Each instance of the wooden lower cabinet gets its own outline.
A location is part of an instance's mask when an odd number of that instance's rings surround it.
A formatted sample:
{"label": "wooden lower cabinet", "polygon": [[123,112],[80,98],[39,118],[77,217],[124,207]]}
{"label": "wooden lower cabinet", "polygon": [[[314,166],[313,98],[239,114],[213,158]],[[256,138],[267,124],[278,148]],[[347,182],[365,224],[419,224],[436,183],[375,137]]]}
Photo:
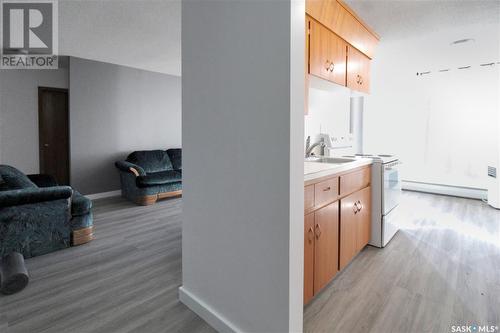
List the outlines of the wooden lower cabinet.
{"label": "wooden lower cabinet", "polygon": [[339,270],[343,269],[369,242],[371,235],[371,177],[370,166],[356,169],[351,172],[341,173],[305,186],[304,191],[304,286],[303,294],[304,304],[308,303],[335,277]]}
{"label": "wooden lower cabinet", "polygon": [[339,218],[339,202],[337,201],[304,216],[304,304],[306,304],[325,286],[331,281],[338,271]]}
{"label": "wooden lower cabinet", "polygon": [[360,210],[357,215],[358,215],[358,223],[357,246],[357,252],[361,251],[369,242],[371,237],[371,187],[367,187],[362,190],[358,192],[360,199]]}
{"label": "wooden lower cabinet", "polygon": [[359,252],[368,242],[370,238],[371,228],[371,218],[370,214],[371,206],[371,187],[369,186],[342,199],[341,198],[340,219],[340,238],[339,269],[343,269]]}
{"label": "wooden lower cabinet", "polygon": [[338,271],[339,217],[339,202],[337,201],[316,211],[314,218],[315,229],[314,262],[314,294],[316,294],[331,281]]}
{"label": "wooden lower cabinet", "polygon": [[314,242],[315,238],[314,231],[314,217],[315,213],[314,212],[304,216],[304,297],[304,304],[308,303],[314,295]]}

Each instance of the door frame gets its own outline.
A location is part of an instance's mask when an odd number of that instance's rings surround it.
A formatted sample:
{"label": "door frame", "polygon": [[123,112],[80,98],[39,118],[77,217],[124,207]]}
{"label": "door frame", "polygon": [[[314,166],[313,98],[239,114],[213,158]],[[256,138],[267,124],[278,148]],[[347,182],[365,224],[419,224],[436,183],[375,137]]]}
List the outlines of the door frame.
{"label": "door frame", "polygon": [[70,116],[69,93],[69,88],[59,88],[42,86],[38,86],[38,111],[37,115],[38,119],[38,151],[39,173],[42,173],[41,152],[42,146],[41,148],[42,142],[41,133],[40,129],[41,125],[41,119],[40,115],[42,111],[42,101],[41,97],[43,92],[49,91],[56,92],[62,92],[66,93],[68,98],[67,111],[67,121],[68,143],[67,151],[68,155],[68,160],[67,164],[68,170],[68,182],[71,186],[71,139]]}

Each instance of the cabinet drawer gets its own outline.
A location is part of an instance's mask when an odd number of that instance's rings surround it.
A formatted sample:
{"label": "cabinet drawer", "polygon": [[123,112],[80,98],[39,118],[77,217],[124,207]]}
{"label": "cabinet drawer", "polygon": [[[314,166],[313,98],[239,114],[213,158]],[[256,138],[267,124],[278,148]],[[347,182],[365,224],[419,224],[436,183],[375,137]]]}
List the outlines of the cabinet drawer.
{"label": "cabinet drawer", "polygon": [[364,188],[370,184],[371,180],[371,168],[367,167],[358,171],[341,176],[340,177],[340,194],[341,196],[349,194]]}
{"label": "cabinet drawer", "polygon": [[339,192],[339,181],[338,176],[321,182],[314,185],[314,189],[315,205],[317,207],[322,206],[331,202],[337,200]]}
{"label": "cabinet drawer", "polygon": [[306,214],[314,208],[314,185],[310,185],[305,187],[304,188],[304,210],[305,214]]}

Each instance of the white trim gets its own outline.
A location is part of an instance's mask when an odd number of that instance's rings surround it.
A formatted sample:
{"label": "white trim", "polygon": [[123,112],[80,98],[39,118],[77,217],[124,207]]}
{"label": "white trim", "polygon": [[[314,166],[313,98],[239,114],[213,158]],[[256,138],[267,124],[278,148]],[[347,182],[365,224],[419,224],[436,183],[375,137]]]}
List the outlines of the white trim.
{"label": "white trim", "polygon": [[487,197],[487,190],[483,189],[473,188],[454,186],[435,184],[423,183],[419,182],[407,181],[402,181],[402,189],[405,190],[445,195],[452,196],[475,199],[483,199]]}
{"label": "white trim", "polygon": [[179,300],[184,304],[191,310],[197,314],[211,326],[219,332],[227,332],[229,333],[242,332],[242,330],[238,328],[219,313],[213,309],[207,304],[198,298],[182,286],[179,289]]}
{"label": "white trim", "polygon": [[114,190],[116,191],[111,191],[107,192],[97,193],[88,195],[84,195],[91,200],[95,200],[105,198],[119,196],[121,195],[121,190]]}

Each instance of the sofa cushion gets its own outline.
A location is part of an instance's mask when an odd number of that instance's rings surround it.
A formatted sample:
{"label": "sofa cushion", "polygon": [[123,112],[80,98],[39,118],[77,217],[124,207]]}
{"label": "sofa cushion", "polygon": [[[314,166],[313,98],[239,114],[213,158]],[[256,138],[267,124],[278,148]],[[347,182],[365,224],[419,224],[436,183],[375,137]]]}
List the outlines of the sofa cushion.
{"label": "sofa cushion", "polygon": [[181,170],[182,168],[182,149],[178,148],[176,149],[168,149],[167,152],[172,163],[174,169],[177,170]]}
{"label": "sofa cushion", "polygon": [[158,150],[152,150],[150,151],[136,151],[132,153],[127,157],[127,161],[138,165],[143,168],[146,173],[153,173],[163,171],[173,170],[173,167],[169,157],[166,151]]}
{"label": "sofa cushion", "polygon": [[80,192],[74,191],[73,192],[73,193],[71,205],[71,212],[72,216],[78,216],[87,214],[91,211],[92,205],[92,201],[79,193]]}
{"label": "sofa cushion", "polygon": [[37,188],[37,186],[23,173],[17,169],[11,166],[5,165],[0,165],[0,175],[7,186],[9,190],[33,188]]}
{"label": "sofa cushion", "polygon": [[182,180],[182,175],[180,172],[173,170],[163,171],[154,173],[150,173],[145,176],[140,176],[136,178],[136,182],[137,186],[142,188],[145,187],[173,183],[178,182]]}

